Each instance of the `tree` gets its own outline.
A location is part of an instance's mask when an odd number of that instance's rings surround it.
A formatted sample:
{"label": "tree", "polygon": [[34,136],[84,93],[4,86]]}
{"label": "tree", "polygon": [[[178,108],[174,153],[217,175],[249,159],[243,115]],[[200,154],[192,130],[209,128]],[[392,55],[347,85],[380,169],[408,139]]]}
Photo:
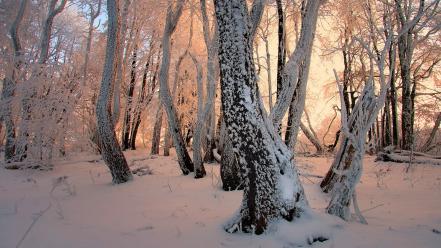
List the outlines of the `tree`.
{"label": "tree", "polygon": [[108,25],[107,36],[106,54],[101,85],[96,108],[98,128],[98,131],[101,142],[103,160],[109,168],[112,176],[112,182],[115,184],[123,183],[132,179],[132,175],[129,168],[126,160],[117,141],[111,114],[111,98],[115,77],[117,45],[116,43],[119,42],[118,35],[118,0],[107,0]]}
{"label": "tree", "polygon": [[240,0],[224,1],[219,0],[214,3],[219,32],[219,59],[221,74],[222,107],[228,135],[231,140],[234,153],[237,158],[244,181],[244,193],[241,207],[238,215],[230,221],[225,230],[230,232],[241,231],[259,234],[263,233],[274,219],[283,218],[290,220],[301,214],[301,209],[307,205],[297,173],[296,168],[292,166],[292,154],[283,143],[274,128],[265,115],[256,84],[256,75],[253,63],[251,46],[256,27],[259,22],[264,3],[264,1],[254,1],[250,15],[248,13],[246,1]]}
{"label": "tree", "polygon": [[179,0],[174,8],[171,3],[167,9],[167,14],[162,43],[163,51],[159,77],[160,83],[160,98],[167,115],[169,131],[172,136],[178,159],[179,165],[184,175],[188,174],[194,170],[194,166],[188,153],[181,133],[179,121],[170,93],[168,83],[168,75],[170,64],[170,40],[179,19],[182,13],[184,2],[183,0]]}
{"label": "tree", "polygon": [[1,96],[4,108],[2,114],[1,112],[2,119],[5,124],[6,132],[5,154],[4,156],[5,162],[10,162],[14,159],[15,151],[15,127],[11,110],[12,104],[12,99],[15,93],[15,87],[17,74],[19,73],[20,65],[21,65],[22,47],[18,32],[20,24],[23,19],[24,14],[28,0],[21,0],[18,12],[16,17],[9,31],[14,51],[13,60],[14,65],[10,76],[5,78]]}

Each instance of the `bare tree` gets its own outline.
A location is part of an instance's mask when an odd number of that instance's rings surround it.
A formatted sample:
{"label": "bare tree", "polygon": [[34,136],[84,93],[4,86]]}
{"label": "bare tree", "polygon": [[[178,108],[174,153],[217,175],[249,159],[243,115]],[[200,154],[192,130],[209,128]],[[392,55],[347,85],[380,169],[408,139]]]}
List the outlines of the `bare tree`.
{"label": "bare tree", "polygon": [[297,83],[295,89],[291,102],[288,115],[288,125],[285,136],[285,143],[292,149],[294,150],[297,139],[301,117],[304,111],[306,96],[306,90],[308,79],[309,70],[312,51],[312,47],[315,34],[316,25],[318,17],[318,12],[320,7],[321,1],[311,0],[313,1],[307,1],[304,13],[302,19],[302,24],[299,42],[305,51],[303,57],[299,62]]}
{"label": "bare tree", "polygon": [[14,159],[15,151],[15,127],[13,119],[11,110],[12,106],[12,99],[15,93],[16,78],[20,68],[22,52],[22,47],[20,39],[18,32],[21,21],[22,22],[24,14],[28,1],[29,0],[21,0],[18,12],[15,19],[10,28],[9,32],[14,51],[13,62],[14,65],[12,69],[11,75],[5,78],[1,96],[2,101],[3,105],[3,110],[1,114],[2,119],[5,124],[6,132],[5,154],[4,156],[5,162],[10,162]]}
{"label": "bare tree", "polygon": [[168,86],[168,75],[170,64],[170,40],[179,19],[182,13],[184,2],[183,0],[179,0],[173,8],[171,3],[167,9],[167,15],[162,44],[163,51],[162,60],[159,77],[160,83],[160,94],[161,100],[167,114],[168,120],[169,130],[172,136],[178,159],[179,165],[184,175],[188,174],[194,170],[194,166],[188,153],[181,133],[179,121]]}
{"label": "bare tree", "polygon": [[292,155],[275,131],[274,127],[267,118],[263,108],[257,87],[252,55],[252,38],[255,32],[255,28],[260,21],[260,17],[256,13],[262,12],[265,1],[254,1],[250,15],[248,13],[246,1],[234,0],[230,1],[215,1],[215,8],[219,31],[219,58],[221,73],[222,105],[227,131],[232,143],[233,150],[238,160],[244,181],[244,192],[242,204],[238,215],[230,221],[226,228],[228,232],[242,231],[260,234],[265,231],[272,220],[282,217],[289,220],[300,214],[302,209],[306,204],[302,187],[299,180],[297,172],[291,161]]}
{"label": "bare tree", "polygon": [[106,54],[100,91],[98,98],[96,109],[98,126],[98,131],[101,142],[102,152],[102,156],[112,175],[112,179],[113,183],[117,184],[126,182],[132,179],[132,175],[129,168],[126,160],[117,141],[111,114],[111,98],[115,77],[117,45],[116,43],[119,42],[118,35],[118,0],[107,0],[108,25],[107,36]]}
{"label": "bare tree", "polygon": [[83,72],[83,76],[82,83],[84,87],[86,84],[87,78],[87,74],[89,59],[89,57],[91,49],[92,41],[94,29],[94,23],[100,14],[102,0],[98,0],[98,5],[96,9],[95,8],[94,4],[92,2],[88,2],[89,8],[89,24],[86,42],[86,46],[84,58]]}

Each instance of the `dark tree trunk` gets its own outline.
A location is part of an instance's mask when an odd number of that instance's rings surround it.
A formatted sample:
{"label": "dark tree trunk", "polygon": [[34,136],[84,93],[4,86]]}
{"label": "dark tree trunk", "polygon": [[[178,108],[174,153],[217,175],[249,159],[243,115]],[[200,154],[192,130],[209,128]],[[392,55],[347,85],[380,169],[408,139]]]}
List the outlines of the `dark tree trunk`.
{"label": "dark tree trunk", "polygon": [[133,52],[132,64],[131,69],[131,78],[127,91],[126,109],[125,111],[123,123],[122,140],[122,150],[126,150],[126,149],[130,148],[130,131],[132,111],[132,104],[134,92],[136,76],[136,65],[137,49],[135,45],[135,48]]}
{"label": "dark tree trunk", "polygon": [[278,21],[278,47],[277,68],[277,97],[279,96],[280,92],[282,89],[282,82],[284,66],[286,61],[286,47],[285,40],[286,42],[285,33],[285,21],[284,14],[283,5],[281,0],[276,0],[277,7]]}
{"label": "dark tree trunk", "polygon": [[[391,119],[393,143],[394,146],[398,146],[399,142],[399,136],[397,106],[397,98],[396,87],[395,66],[391,66],[390,69],[391,80],[390,83],[390,97],[391,115]],[[396,48],[393,44],[389,51],[389,65],[395,64],[396,54]]]}
{"label": "dark tree trunk", "polygon": [[162,126],[163,112],[162,107],[163,106],[159,105],[156,115],[155,122],[153,130],[152,140],[151,153],[153,155],[155,155],[159,154],[159,149],[160,139]]}

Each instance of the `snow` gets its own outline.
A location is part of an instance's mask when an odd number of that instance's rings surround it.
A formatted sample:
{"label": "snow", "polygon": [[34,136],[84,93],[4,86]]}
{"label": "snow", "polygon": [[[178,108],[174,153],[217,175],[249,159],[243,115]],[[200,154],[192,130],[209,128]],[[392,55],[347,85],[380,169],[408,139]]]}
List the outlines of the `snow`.
{"label": "snow", "polygon": [[[320,178],[301,176],[312,211],[292,223],[280,221],[265,235],[228,234],[222,228],[224,223],[232,217],[239,207],[242,196],[241,191],[225,192],[221,190],[218,164],[206,165],[207,174],[205,178],[196,180],[191,177],[182,175],[175,157],[147,156],[147,151],[130,151],[125,153],[132,168],[147,166],[153,171],[152,175],[136,176],[132,182],[114,186],[107,168],[102,161],[94,162],[93,156],[78,154],[63,162],[59,162],[53,171],[46,172],[31,170],[12,170],[0,169],[0,248],[16,247],[38,213],[42,214],[30,230],[21,244],[21,248],[84,247],[283,247],[413,247],[440,247],[441,235],[432,230],[441,230],[441,167],[432,165],[415,165],[409,173],[405,172],[406,164],[374,162],[374,157],[364,158],[365,170],[357,189],[360,208],[369,224],[363,225],[354,221],[346,222],[324,213],[330,197],[320,192],[318,184]],[[302,175],[324,175],[332,162],[332,158],[300,158],[296,161]],[[308,240],[324,236],[330,240],[309,245]]]}

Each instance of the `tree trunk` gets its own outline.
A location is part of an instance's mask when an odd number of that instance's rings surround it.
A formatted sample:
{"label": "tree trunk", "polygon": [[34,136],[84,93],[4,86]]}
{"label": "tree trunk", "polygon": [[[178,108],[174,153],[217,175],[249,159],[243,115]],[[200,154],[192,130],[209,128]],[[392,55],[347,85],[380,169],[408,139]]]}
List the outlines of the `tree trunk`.
{"label": "tree trunk", "polygon": [[96,12],[92,4],[89,4],[90,12],[90,17],[89,22],[88,33],[86,43],[86,48],[84,58],[85,56],[83,67],[83,73],[82,84],[83,88],[86,84],[87,78],[87,72],[91,47],[92,40],[94,28],[94,23],[96,19],[100,14],[102,0],[99,0],[97,9]]}
{"label": "tree trunk", "polygon": [[240,231],[260,234],[264,232],[272,221],[281,217],[291,220],[300,213],[306,202],[296,169],[291,162],[291,153],[283,143],[264,113],[257,87],[252,55],[252,47],[253,27],[248,21],[258,22],[260,18],[255,19],[248,16],[246,1],[233,0],[231,1],[215,1],[215,8],[219,29],[219,58],[221,73],[222,107],[228,134],[232,144],[233,150],[239,164],[244,184],[244,191],[242,204],[238,215],[226,226],[226,230],[230,232]]}
{"label": "tree trunk", "polygon": [[132,104],[134,92],[136,76],[136,59],[137,55],[136,46],[133,52],[132,64],[131,69],[131,78],[127,91],[126,108],[124,116],[121,141],[122,146],[122,150],[126,150],[126,149],[130,148],[130,128],[132,112]]}
{"label": "tree trunk", "polygon": [[421,149],[422,152],[426,152],[429,150],[431,143],[432,143],[437,131],[438,130],[441,123],[441,112],[439,112],[436,119],[433,127],[429,136],[424,144]]}
{"label": "tree trunk", "polygon": [[[390,91],[390,95],[391,117],[391,123],[392,127],[393,145],[397,147],[399,143],[398,121],[397,106],[397,96],[395,82],[396,84],[395,70],[395,66],[391,66],[390,69],[391,80]],[[396,48],[393,44],[389,51],[389,64],[395,64],[396,56]]]}
{"label": "tree trunk", "polygon": [[316,153],[319,154],[323,153],[323,149],[319,141],[315,135],[302,123],[304,122],[300,122],[300,127],[302,131],[308,139],[314,146],[316,149]]}
{"label": "tree trunk", "polygon": [[152,141],[151,151],[151,155],[155,155],[159,154],[159,148],[160,140],[162,125],[163,113],[162,104],[159,103],[158,109],[156,115],[155,122],[153,130]]}
{"label": "tree trunk", "polygon": [[303,42],[304,56],[299,64],[298,81],[290,105],[288,119],[288,124],[285,136],[285,142],[290,149],[294,150],[297,139],[301,117],[304,111],[306,95],[306,90],[308,79],[312,49],[313,42],[315,34],[316,26],[320,5],[320,1],[308,1],[302,21],[301,35],[299,42]]}
{"label": "tree trunk", "polygon": [[203,109],[203,84],[202,80],[203,74],[202,68],[200,64],[194,56],[191,53],[190,56],[196,68],[197,74],[197,114],[196,127],[194,131],[193,142],[193,151],[194,173],[194,178],[203,178],[206,174],[202,159],[201,152],[201,135],[203,127],[204,117],[206,116]]}
{"label": "tree trunk", "polygon": [[[277,96],[278,98],[281,90],[282,90],[283,78],[283,72],[285,64],[286,58],[286,46],[285,42],[286,40],[285,23],[285,19],[284,14],[283,5],[281,0],[276,0],[277,7],[278,23],[278,46],[277,67]],[[268,70],[270,70],[269,67]]]}
{"label": "tree trunk", "polygon": [[22,48],[18,32],[20,24],[23,18],[24,14],[28,1],[29,0],[21,0],[19,9],[16,17],[10,28],[9,32],[14,51],[13,61],[14,65],[10,78],[5,77],[4,84],[2,89],[1,100],[3,104],[3,110],[1,116],[5,126],[6,139],[4,159],[6,163],[10,162],[14,160],[15,152],[15,127],[12,116],[12,99],[15,94],[16,74],[17,74],[21,64]]}
{"label": "tree trunk", "polygon": [[[121,83],[123,79],[125,62],[123,59],[124,46],[127,29],[127,23],[128,9],[130,4],[130,0],[124,0],[123,4],[121,14],[118,18],[121,18],[118,24],[120,29],[118,36],[120,40],[118,42],[118,46],[116,49],[116,61],[117,59],[116,78],[114,83],[113,96],[113,107],[112,120],[115,127],[118,122],[120,117],[120,99]],[[120,7],[118,4],[118,10]]]}
{"label": "tree trunk", "polygon": [[112,176],[113,183],[117,184],[126,182],[132,179],[132,175],[129,168],[126,160],[117,141],[111,114],[111,92],[113,88],[113,84],[115,79],[116,58],[116,49],[118,40],[118,0],[107,0],[108,24],[106,52],[105,62],[103,70],[103,76],[99,95],[96,110],[97,115],[98,131],[101,140],[103,160],[109,168]]}
{"label": "tree trunk", "polygon": [[185,1],[178,1],[174,10],[172,10],[172,6],[169,6],[167,10],[167,15],[163,38],[162,44],[163,50],[162,64],[160,70],[160,96],[167,115],[169,130],[172,136],[178,159],[179,165],[184,175],[186,175],[194,170],[194,166],[188,153],[181,133],[180,126],[176,111],[170,93],[168,83],[168,75],[170,63],[170,42],[171,36],[174,31],[178,21],[182,13],[182,9]]}

